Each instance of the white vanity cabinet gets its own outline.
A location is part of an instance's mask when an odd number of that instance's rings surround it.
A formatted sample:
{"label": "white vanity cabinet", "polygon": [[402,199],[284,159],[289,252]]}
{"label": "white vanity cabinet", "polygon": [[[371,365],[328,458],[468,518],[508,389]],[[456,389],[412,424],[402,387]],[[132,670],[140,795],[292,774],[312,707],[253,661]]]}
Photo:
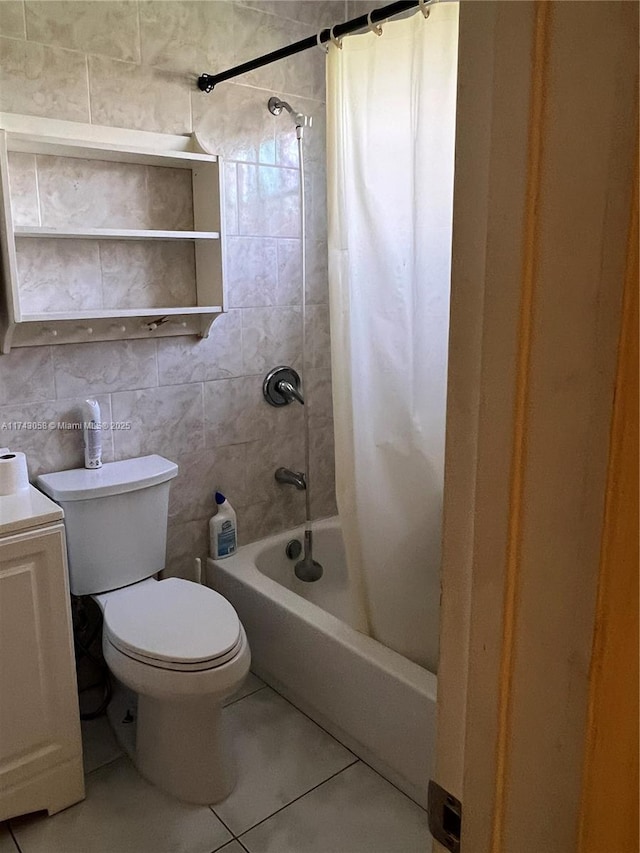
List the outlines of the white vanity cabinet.
{"label": "white vanity cabinet", "polygon": [[65,537],[61,508],[30,486],[28,493],[0,498],[0,821],[29,812],[45,810],[52,814],[84,799],[81,735],[72,634]]}

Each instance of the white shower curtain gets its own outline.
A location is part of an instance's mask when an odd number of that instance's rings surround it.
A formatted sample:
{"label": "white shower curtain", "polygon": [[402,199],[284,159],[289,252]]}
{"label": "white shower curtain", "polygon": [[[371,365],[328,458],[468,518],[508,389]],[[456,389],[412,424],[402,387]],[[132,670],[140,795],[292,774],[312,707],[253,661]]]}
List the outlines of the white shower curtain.
{"label": "white shower curtain", "polygon": [[372,32],[344,39],[342,49],[331,46],[327,62],[329,263],[337,495],[352,583],[358,592],[358,626],[386,645],[435,672],[437,664],[440,560],[446,391],[458,27],[458,3],[434,5],[427,20],[420,12],[407,19],[385,23],[381,38]]}

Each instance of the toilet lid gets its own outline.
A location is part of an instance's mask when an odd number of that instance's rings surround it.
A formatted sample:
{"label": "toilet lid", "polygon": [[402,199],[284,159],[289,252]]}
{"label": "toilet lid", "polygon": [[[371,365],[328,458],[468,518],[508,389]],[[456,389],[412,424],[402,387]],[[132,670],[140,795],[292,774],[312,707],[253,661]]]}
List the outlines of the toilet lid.
{"label": "toilet lid", "polygon": [[106,599],[104,611],[104,624],[109,641],[124,653],[154,665],[167,668],[181,668],[185,665],[199,665],[198,669],[221,664],[235,655],[241,640],[241,625],[235,610],[229,602],[216,592],[204,586],[180,579],[168,579],[161,581],[136,585],[122,589]]}

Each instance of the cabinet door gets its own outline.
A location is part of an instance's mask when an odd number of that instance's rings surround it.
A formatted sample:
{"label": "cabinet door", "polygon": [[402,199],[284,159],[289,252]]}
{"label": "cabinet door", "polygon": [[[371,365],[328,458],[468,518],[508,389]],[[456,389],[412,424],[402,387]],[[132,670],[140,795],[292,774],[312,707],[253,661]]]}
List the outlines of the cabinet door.
{"label": "cabinet door", "polygon": [[11,815],[4,813],[47,809],[55,812],[66,795],[60,788],[60,767],[67,766],[70,786],[77,788],[76,772],[81,749],[76,679],[72,638],[64,529],[62,525],[55,526],[0,539],[0,820]]}

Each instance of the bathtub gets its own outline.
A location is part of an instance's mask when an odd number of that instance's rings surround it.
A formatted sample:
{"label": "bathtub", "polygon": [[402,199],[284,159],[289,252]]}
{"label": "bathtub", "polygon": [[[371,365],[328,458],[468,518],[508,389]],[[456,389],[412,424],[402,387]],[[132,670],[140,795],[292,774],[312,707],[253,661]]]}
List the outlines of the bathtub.
{"label": "bathtub", "polygon": [[353,628],[352,603],[339,521],[335,518],[314,523],[314,556],[325,568],[321,580],[307,584],[294,577],[294,562],[286,557],[285,544],[294,538],[302,541],[302,527],[241,547],[234,556],[219,561],[207,560],[206,583],[232,602],[247,632],[252,654],[252,669],[264,680],[414,800],[426,807],[428,781],[433,772],[436,710],[436,676]]}

